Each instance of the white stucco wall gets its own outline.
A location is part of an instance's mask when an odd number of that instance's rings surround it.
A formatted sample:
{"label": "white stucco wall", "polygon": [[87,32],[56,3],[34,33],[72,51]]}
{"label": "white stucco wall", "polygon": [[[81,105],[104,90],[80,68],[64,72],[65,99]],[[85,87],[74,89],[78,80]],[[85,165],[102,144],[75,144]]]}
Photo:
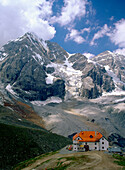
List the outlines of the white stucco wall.
{"label": "white stucco wall", "polygon": [[87,143],[88,147],[89,145],[89,150],[99,150],[99,142],[87,142],[82,143],[85,145]]}
{"label": "white stucco wall", "polygon": [[107,150],[109,146],[109,143],[105,137],[103,137],[97,142],[81,142],[77,141],[82,139],[79,137],[77,137],[76,140],[73,141],[73,149],[74,151],[78,151],[81,149],[79,149],[81,144],[82,145],[84,146],[85,144],[89,145],[89,150]]}
{"label": "white stucco wall", "polygon": [[100,149],[101,150],[107,150],[109,146],[109,142],[103,137],[100,139],[100,147],[99,145]]}
{"label": "white stucco wall", "polygon": [[80,149],[80,145],[84,145],[83,146],[87,143],[88,146],[89,144],[89,150],[99,150],[99,142],[84,142],[77,143],[77,141],[73,141],[73,150],[76,151],[80,150],[79,147]]}
{"label": "white stucco wall", "polygon": [[109,146],[109,142],[103,137],[98,141],[100,142],[80,142],[76,141],[79,139],[73,141],[73,150],[75,151],[79,151],[80,145],[84,145],[87,144],[89,146],[89,150],[107,150]]}
{"label": "white stucco wall", "polygon": [[73,142],[73,149],[74,151],[78,151],[78,145],[79,147],[78,143],[78,142],[79,141],[75,140]]}

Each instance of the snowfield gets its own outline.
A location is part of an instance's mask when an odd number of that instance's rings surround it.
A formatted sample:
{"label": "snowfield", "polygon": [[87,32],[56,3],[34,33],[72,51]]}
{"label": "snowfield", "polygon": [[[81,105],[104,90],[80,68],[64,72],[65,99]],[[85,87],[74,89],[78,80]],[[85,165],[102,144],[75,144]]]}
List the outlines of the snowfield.
{"label": "snowfield", "polygon": [[12,89],[12,87],[9,83],[6,87],[6,90],[10,92],[12,94],[16,96],[17,95]]}
{"label": "snowfield", "polygon": [[53,97],[55,96],[51,97],[44,101],[32,101],[31,103],[34,105],[41,106],[42,105],[46,105],[50,103],[61,103],[62,101],[62,99],[58,97]]}
{"label": "snowfield", "polygon": [[78,97],[80,94],[80,92],[82,84],[81,80],[82,72],[83,71],[77,70],[76,70],[72,67],[73,63],[71,63],[67,60],[69,59],[67,57],[64,63],[65,64],[60,64],[52,63],[47,65],[47,67],[53,67],[55,70],[55,72],[51,74],[47,74],[46,83],[48,84],[52,84],[54,79],[54,78],[58,77],[62,78],[65,82],[66,89],[66,93],[65,98],[66,100],[72,97],[72,96],[74,97]]}

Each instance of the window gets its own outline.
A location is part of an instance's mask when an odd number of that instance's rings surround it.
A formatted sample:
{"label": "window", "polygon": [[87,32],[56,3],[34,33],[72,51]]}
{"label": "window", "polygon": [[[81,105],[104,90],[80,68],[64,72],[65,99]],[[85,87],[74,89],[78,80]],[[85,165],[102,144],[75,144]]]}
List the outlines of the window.
{"label": "window", "polygon": [[97,145],[96,141],[95,144],[96,145]]}
{"label": "window", "polygon": [[101,143],[104,144],[104,142]]}
{"label": "window", "polygon": [[97,147],[94,148],[97,149]]}
{"label": "window", "polygon": [[101,148],[104,149],[104,147]]}

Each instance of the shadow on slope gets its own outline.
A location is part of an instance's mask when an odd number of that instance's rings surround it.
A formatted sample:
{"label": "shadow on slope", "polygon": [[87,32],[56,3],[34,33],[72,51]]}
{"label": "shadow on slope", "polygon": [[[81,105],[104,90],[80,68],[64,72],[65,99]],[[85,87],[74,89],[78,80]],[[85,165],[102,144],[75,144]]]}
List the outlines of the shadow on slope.
{"label": "shadow on slope", "polygon": [[70,143],[72,142],[69,139],[59,135],[44,131],[40,130],[31,129],[27,128],[19,127],[11,125],[8,125],[0,123],[0,149],[1,147],[0,156],[0,169],[12,169],[14,165],[15,165],[18,163],[37,156],[47,152],[54,151],[58,150]]}

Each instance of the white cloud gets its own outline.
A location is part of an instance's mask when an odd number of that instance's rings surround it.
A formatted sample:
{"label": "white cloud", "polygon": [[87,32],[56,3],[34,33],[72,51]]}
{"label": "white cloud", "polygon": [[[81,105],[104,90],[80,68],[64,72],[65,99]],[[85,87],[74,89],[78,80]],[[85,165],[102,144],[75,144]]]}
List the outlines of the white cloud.
{"label": "white cloud", "polygon": [[125,56],[125,48],[120,48],[122,49],[117,49],[114,51],[112,52],[120,54]]}
{"label": "white cloud", "polygon": [[86,12],[86,5],[88,4],[87,0],[64,0],[64,6],[61,11],[61,15],[56,17],[53,17],[52,21],[53,23],[56,22],[60,24],[62,26],[66,25],[74,21],[77,17],[79,18],[83,16],[85,16]]}
{"label": "white cloud", "polygon": [[40,37],[44,39],[52,39],[54,36],[56,32],[54,27],[50,25],[50,24],[47,18],[52,15],[52,5],[53,5],[51,0],[50,1],[44,0],[33,0],[35,1],[27,0],[13,0],[13,3],[12,0],[0,0],[0,46],[7,42],[8,41],[22,35],[26,32],[34,32]]}
{"label": "white cloud", "polygon": [[89,28],[85,28],[81,30],[81,33],[88,32],[89,34],[90,30],[90,26]]}
{"label": "white cloud", "polygon": [[69,33],[66,35],[65,41],[72,40],[77,43],[80,44],[86,41],[87,38],[87,35],[85,35],[84,36],[86,36],[86,40],[84,37],[83,39],[83,36],[84,32],[90,33],[88,32],[90,32],[90,28],[84,28],[79,31],[75,29],[71,28],[68,28]]}
{"label": "white cloud", "polygon": [[94,54],[88,53],[83,53],[83,55],[87,57],[89,59],[95,56]]}
{"label": "white cloud", "polygon": [[95,40],[96,40],[105,36],[106,34],[106,36],[110,36],[110,27],[109,29],[106,23],[97,33],[95,33],[93,38],[90,44],[91,45],[95,45]]}
{"label": "white cloud", "polygon": [[65,41],[69,40],[73,40],[75,42],[79,44],[83,43],[85,40],[80,34],[82,33],[80,32],[79,31],[75,29],[71,29],[70,31],[71,32],[67,34],[65,40]]}
{"label": "white cloud", "polygon": [[113,21],[114,20],[114,16],[113,16],[108,19],[111,21]]}
{"label": "white cloud", "polygon": [[115,28],[111,36],[110,37],[110,38],[113,43],[115,43],[115,45],[117,45],[121,48],[125,48],[125,19],[122,19],[113,25],[115,25]]}
{"label": "white cloud", "polygon": [[[122,19],[120,20],[114,24],[115,27],[113,28],[112,26],[112,28],[107,26],[107,24],[106,24],[96,33],[95,33],[93,38],[90,44],[90,45],[94,45],[96,44],[95,41],[96,40],[105,36],[108,36],[110,38],[111,42],[118,46],[118,49],[117,49],[113,52],[118,53],[124,55],[125,55],[125,19]],[[109,18],[112,20],[115,18],[113,17]]]}
{"label": "white cloud", "polygon": [[119,47],[119,48],[114,51],[116,53],[120,54],[125,55],[125,19],[122,19],[120,20],[114,24],[115,26],[114,31],[113,29],[111,36],[110,34],[110,39],[113,43]]}

